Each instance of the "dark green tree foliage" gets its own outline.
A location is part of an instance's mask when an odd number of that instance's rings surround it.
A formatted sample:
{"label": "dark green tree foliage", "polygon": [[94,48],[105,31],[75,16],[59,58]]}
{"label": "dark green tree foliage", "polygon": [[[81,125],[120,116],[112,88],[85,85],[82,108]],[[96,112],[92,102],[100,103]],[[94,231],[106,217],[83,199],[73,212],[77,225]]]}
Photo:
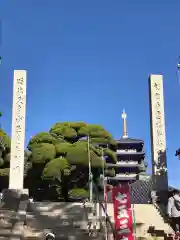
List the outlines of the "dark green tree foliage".
{"label": "dark green tree foliage", "polygon": [[10,139],[6,133],[0,128],[0,184],[0,192],[3,189],[8,187],[9,167],[9,163],[10,145]]}
{"label": "dark green tree foliage", "polygon": [[43,172],[43,178],[56,178],[61,179],[61,176],[63,170],[64,172],[64,173],[68,174],[69,176],[70,172],[69,164],[66,158],[60,157],[58,158],[56,158],[48,162],[45,166]]}
{"label": "dark green tree foliage", "polygon": [[31,156],[31,162],[34,163],[46,163],[55,158],[56,154],[55,147],[53,144],[47,143],[38,143],[40,144],[35,144],[34,147],[31,148],[32,155]]}
{"label": "dark green tree foliage", "polygon": [[10,139],[6,133],[1,129],[0,130],[0,176],[8,176],[9,174],[9,163],[10,147]]}
{"label": "dark green tree foliage", "polygon": [[[50,129],[49,133],[40,133],[35,136],[29,141],[28,148],[32,153],[30,160],[32,163],[32,167],[31,171],[34,172],[38,164],[38,169],[41,169],[36,176],[33,174],[34,181],[34,185],[39,185],[41,181],[47,182],[50,188],[51,188],[52,183],[56,185],[58,190],[58,194],[63,195],[68,193],[63,193],[64,190],[68,191],[70,196],[78,196],[78,190],[80,195],[87,194],[88,186],[88,165],[89,161],[87,136],[89,136],[90,141],[89,148],[93,174],[96,181],[102,171],[103,164],[106,167],[102,159],[102,152],[97,143],[115,144],[115,142],[113,138],[102,126],[80,122],[65,122],[63,123],[57,123]],[[116,162],[116,155],[110,150],[105,150],[104,152],[111,162]],[[109,174],[107,169],[107,174],[112,175],[113,173],[113,168]]]}
{"label": "dark green tree foliage", "polygon": [[[113,137],[101,126],[93,124],[87,124],[83,122],[65,122],[63,123],[57,123],[51,128],[49,132],[42,132],[31,138],[25,151],[25,187],[29,188],[31,196],[35,196],[37,192],[42,190],[44,193],[40,192],[40,197],[47,195],[53,198],[62,197],[66,200],[71,197],[88,197],[88,172],[89,156],[90,156],[94,181],[98,182],[99,177],[102,172],[102,167],[106,167],[106,163],[102,159],[102,151],[110,162],[116,162],[116,154],[112,151],[108,149],[104,149],[104,152],[97,144],[115,144]],[[5,184],[1,188],[7,187],[8,181],[10,158],[10,139],[4,131],[0,128],[0,178],[3,183],[2,178],[6,179]],[[106,174],[112,176],[115,174],[114,169],[106,169]],[[88,135],[89,137],[89,145],[87,139]],[[88,156],[88,146],[90,151]]]}
{"label": "dark green tree foliage", "polygon": [[[10,159],[11,155],[10,153],[11,141],[8,135],[1,129],[0,130],[0,177],[4,177],[4,179],[1,178],[0,182],[4,182],[5,185],[1,184],[0,186],[0,190],[2,188],[7,188],[8,184],[9,171],[10,165]],[[31,152],[27,150],[24,151],[25,163],[25,175],[30,167],[31,169],[31,163],[29,160],[31,156]]]}

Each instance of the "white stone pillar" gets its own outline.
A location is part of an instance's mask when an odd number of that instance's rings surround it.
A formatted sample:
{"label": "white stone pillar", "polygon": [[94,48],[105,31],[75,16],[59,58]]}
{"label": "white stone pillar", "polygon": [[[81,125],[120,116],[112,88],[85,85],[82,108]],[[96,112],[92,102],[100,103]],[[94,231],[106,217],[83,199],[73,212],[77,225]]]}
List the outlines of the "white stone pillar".
{"label": "white stone pillar", "polygon": [[12,121],[12,126],[11,147],[10,172],[9,179],[9,189],[16,190],[23,190],[24,176],[24,155],[25,133],[25,128],[26,106],[26,78],[27,72],[24,70],[15,70],[14,73],[13,95]]}
{"label": "white stone pillar", "polygon": [[151,138],[152,160],[152,170],[153,176],[155,183],[155,190],[167,190],[168,188],[167,166],[166,151],[166,143],[165,122],[164,102],[163,81],[163,76],[161,75],[151,75],[149,79],[150,101],[150,114],[151,134]]}

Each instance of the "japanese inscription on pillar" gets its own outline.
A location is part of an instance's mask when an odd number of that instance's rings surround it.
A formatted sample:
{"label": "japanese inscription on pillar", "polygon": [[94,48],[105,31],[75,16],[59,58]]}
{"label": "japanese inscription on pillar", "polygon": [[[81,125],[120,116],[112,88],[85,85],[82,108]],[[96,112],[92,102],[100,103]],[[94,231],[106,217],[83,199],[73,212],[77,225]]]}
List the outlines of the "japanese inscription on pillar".
{"label": "japanese inscription on pillar", "polygon": [[25,130],[25,126],[26,104],[26,71],[22,70],[15,70],[14,73],[13,99],[12,121],[12,133],[11,150],[10,171],[9,188],[12,189],[23,189],[24,167],[24,152]]}
{"label": "japanese inscription on pillar", "polygon": [[162,167],[162,165],[166,165],[166,163],[161,162],[161,155],[165,153],[166,147],[165,127],[164,110],[164,106],[163,85],[163,79],[162,75],[151,75],[150,78],[150,96],[151,100],[150,104],[151,112],[151,131],[152,137],[151,135],[152,141],[152,152],[154,164],[154,172],[158,171],[160,170],[158,169]]}

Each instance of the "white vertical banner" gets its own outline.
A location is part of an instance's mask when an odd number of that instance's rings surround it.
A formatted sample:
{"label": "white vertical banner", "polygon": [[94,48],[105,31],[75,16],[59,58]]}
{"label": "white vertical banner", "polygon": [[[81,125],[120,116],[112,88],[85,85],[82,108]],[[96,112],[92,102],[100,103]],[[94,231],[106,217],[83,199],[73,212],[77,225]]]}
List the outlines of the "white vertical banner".
{"label": "white vertical banner", "polygon": [[[153,172],[156,176],[160,168],[165,167],[166,167],[166,144],[165,123],[164,103],[163,84],[163,76],[161,75],[151,75],[149,80],[150,88],[150,103],[151,123],[151,136],[152,154],[153,168]],[[162,158],[163,160],[165,162],[162,162]],[[163,157],[160,156],[163,155]]]}
{"label": "white vertical banner", "polygon": [[24,155],[25,133],[25,128],[26,106],[26,78],[27,72],[24,70],[15,70],[14,73],[13,95],[12,121],[12,125],[11,146],[11,151],[10,168],[9,185],[9,189],[14,189],[21,190],[23,189],[24,175]]}

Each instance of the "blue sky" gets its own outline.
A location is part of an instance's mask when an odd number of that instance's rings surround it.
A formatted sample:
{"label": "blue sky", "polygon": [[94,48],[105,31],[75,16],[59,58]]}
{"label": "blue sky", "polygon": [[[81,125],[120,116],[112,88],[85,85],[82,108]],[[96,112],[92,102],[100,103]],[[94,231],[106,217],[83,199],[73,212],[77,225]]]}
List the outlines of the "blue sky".
{"label": "blue sky", "polygon": [[150,142],[149,119],[148,90],[148,76],[152,73],[162,73],[164,77],[167,144],[168,163],[170,184],[180,187],[180,181],[178,176],[180,171],[180,163],[174,155],[175,151],[180,145],[180,109],[179,105],[180,99],[180,87],[177,80],[176,71],[177,58],[180,53],[180,0],[171,1],[115,0],[56,0],[50,1],[46,0],[32,1],[15,0],[17,1],[0,0],[0,16],[2,24],[2,36],[0,50],[3,60],[0,70],[1,93],[0,108],[4,115],[1,122],[6,131],[10,134],[11,130],[12,87],[13,69],[26,69],[28,73],[26,143],[31,136],[41,131],[46,131],[55,123],[59,121],[82,121],[101,124],[117,138],[121,137],[122,131],[121,111],[125,108],[128,115],[128,132],[130,137],[139,138],[145,140],[145,149],[147,153],[147,160],[150,164]]}

